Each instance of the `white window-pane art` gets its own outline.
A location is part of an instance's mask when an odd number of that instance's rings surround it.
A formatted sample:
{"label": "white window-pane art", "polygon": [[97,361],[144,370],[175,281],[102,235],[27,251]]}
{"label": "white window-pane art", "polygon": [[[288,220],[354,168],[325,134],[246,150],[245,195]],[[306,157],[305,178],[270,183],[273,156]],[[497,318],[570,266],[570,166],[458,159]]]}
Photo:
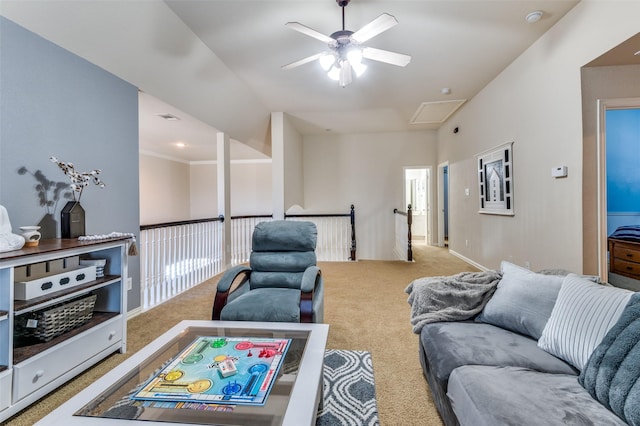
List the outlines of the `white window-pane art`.
{"label": "white window-pane art", "polygon": [[479,213],[487,214],[510,215],[514,215],[513,190],[513,142],[510,142],[476,155],[477,159],[478,169],[479,201]]}

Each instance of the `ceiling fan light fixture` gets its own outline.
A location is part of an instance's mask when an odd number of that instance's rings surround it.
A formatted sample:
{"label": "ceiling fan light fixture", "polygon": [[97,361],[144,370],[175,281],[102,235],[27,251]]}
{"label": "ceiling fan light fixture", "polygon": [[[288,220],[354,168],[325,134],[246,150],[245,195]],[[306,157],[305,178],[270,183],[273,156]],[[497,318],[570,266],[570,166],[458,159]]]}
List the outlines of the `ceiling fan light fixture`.
{"label": "ceiling fan light fixture", "polygon": [[329,78],[335,81],[339,81],[341,73],[341,68],[335,65],[328,71],[328,73],[327,74]]}
{"label": "ceiling fan light fixture", "polygon": [[329,71],[334,64],[336,59],[334,55],[335,54],[328,53],[324,55],[323,55],[319,58],[319,62],[321,66],[325,71]]}
{"label": "ceiling fan light fixture", "polygon": [[368,66],[362,63],[363,59],[381,62],[397,66],[406,66],[411,60],[411,56],[384,50],[363,46],[363,43],[398,24],[396,18],[385,12],[355,32],[345,29],[345,8],[351,0],[335,0],[342,9],[342,29],[334,32],[329,37],[298,22],[286,22],[286,26],[294,30],[323,42],[327,44],[329,49],[283,66],[282,69],[290,69],[318,60],[322,68],[326,71],[329,78],[338,82],[343,87],[351,83],[354,74],[359,78],[365,71]]}
{"label": "ceiling fan light fixture", "polygon": [[352,64],[359,64],[362,62],[363,56],[362,51],[360,48],[356,47],[351,47],[347,52],[346,56],[348,61]]}
{"label": "ceiling fan light fixture", "polygon": [[367,66],[361,63],[352,63],[352,68],[356,75],[356,77],[359,77],[366,71],[367,67]]}

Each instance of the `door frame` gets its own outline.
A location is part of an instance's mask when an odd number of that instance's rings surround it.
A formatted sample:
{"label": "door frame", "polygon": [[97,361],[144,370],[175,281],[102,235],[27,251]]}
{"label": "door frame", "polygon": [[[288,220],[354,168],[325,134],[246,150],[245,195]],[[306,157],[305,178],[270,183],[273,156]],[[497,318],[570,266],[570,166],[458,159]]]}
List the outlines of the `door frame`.
{"label": "door frame", "polygon": [[607,181],[606,158],[606,111],[613,109],[631,109],[640,108],[640,98],[637,97],[633,98],[624,98],[598,99],[597,102],[598,115],[597,120],[597,227],[597,251],[598,273],[601,280],[608,283],[608,259],[607,254],[608,250],[607,237],[608,239],[607,224]]}
{"label": "door frame", "polygon": [[[445,205],[444,193],[445,181],[445,175],[444,171],[445,167],[449,170],[447,174],[446,173],[447,185],[448,187],[450,171],[449,162],[445,161],[437,165],[437,185],[438,207],[438,237],[437,244],[440,248],[445,246],[444,240],[445,228]],[[447,207],[447,213],[449,210]]]}
{"label": "door frame", "polygon": [[[408,203],[406,197],[407,190],[406,183],[406,178],[407,170],[425,170],[426,174],[426,181],[425,185],[426,197],[426,202],[425,233],[425,244],[432,244],[431,240],[433,239],[432,226],[432,190],[431,186],[432,176],[432,166],[405,166],[403,169],[403,199],[404,203],[403,208],[403,212],[407,207]],[[415,209],[415,206],[411,207]]]}

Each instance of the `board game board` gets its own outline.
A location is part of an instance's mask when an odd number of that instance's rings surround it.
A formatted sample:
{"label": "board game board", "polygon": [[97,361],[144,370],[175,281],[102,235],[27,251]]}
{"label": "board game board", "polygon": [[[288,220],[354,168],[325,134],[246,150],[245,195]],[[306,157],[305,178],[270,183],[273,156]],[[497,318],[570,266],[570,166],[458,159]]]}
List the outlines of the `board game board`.
{"label": "board game board", "polygon": [[250,337],[201,337],[196,339],[166,366],[156,374],[139,390],[130,397],[134,400],[238,404],[255,405],[264,405],[289,347],[291,339],[256,338]]}

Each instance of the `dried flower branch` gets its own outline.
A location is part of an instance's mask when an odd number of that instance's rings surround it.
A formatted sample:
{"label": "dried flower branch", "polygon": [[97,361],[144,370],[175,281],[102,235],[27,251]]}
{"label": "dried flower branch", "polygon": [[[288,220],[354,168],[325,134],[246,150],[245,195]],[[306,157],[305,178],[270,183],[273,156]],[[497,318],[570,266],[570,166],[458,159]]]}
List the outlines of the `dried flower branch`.
{"label": "dried flower branch", "polygon": [[[57,160],[57,158],[52,156],[50,159],[53,163],[57,164],[64,174],[70,178],[71,182],[70,187],[73,192],[74,201],[80,202],[81,197],[84,189],[89,183],[91,180],[96,185],[104,189],[105,183],[97,176],[101,173],[101,169],[95,169],[89,172],[77,172],[73,164],[69,162],[67,163]],[[77,199],[75,193],[79,193]]]}

